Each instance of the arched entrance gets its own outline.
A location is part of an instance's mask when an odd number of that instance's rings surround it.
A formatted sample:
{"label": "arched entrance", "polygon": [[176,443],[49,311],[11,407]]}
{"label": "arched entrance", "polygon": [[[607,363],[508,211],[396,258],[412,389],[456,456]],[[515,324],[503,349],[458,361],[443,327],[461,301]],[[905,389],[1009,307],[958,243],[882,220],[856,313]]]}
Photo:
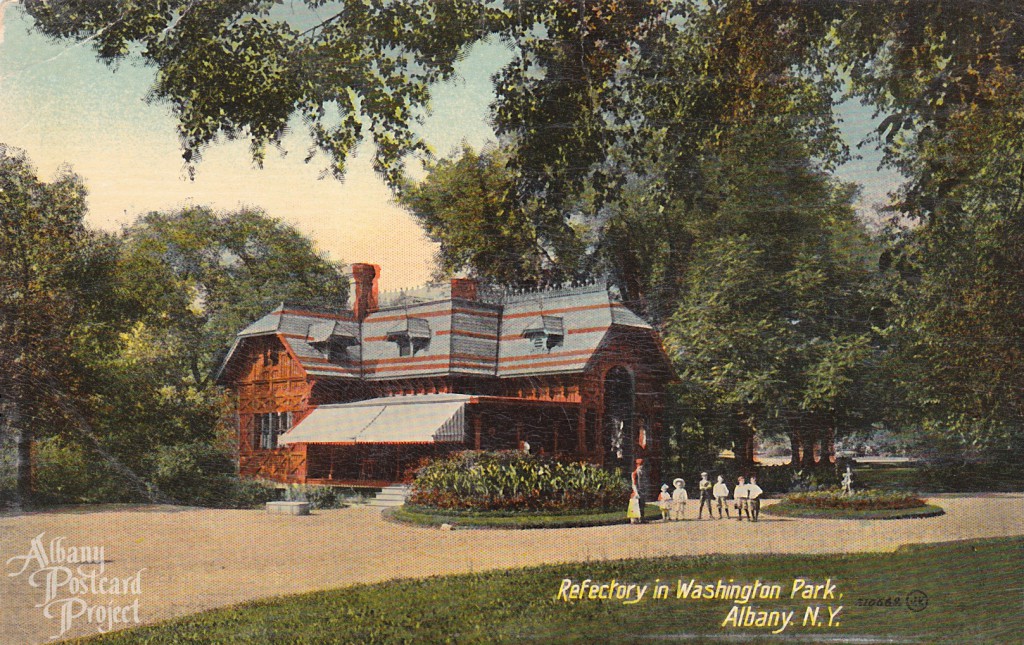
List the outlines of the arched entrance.
{"label": "arched entrance", "polygon": [[605,465],[612,468],[617,467],[622,468],[623,472],[631,472],[633,463],[635,438],[633,434],[634,402],[634,387],[632,375],[623,367],[615,367],[608,371],[605,377],[603,390],[604,398],[603,404]]}

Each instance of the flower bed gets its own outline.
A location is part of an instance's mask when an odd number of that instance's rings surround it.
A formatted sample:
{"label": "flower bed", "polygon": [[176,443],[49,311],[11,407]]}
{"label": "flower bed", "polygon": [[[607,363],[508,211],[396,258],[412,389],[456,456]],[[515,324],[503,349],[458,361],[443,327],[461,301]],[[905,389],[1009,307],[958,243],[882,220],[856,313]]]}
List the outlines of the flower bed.
{"label": "flower bed", "polygon": [[586,462],[561,462],[516,451],[484,452],[464,451],[432,462],[419,470],[413,483],[409,504],[445,510],[518,511],[625,510],[631,489],[620,472],[609,472]]}
{"label": "flower bed", "polygon": [[831,490],[789,494],[780,503],[765,507],[765,514],[793,517],[828,519],[903,519],[929,517],[943,514],[943,510],[937,506],[928,504],[919,497],[895,491],[858,491],[850,496],[838,490]]}
{"label": "flower bed", "polygon": [[858,491],[852,494],[846,494],[838,490],[793,493],[786,496],[784,502],[788,504],[814,508],[849,510],[894,510],[921,507],[927,504],[920,498],[906,493],[891,491]]}

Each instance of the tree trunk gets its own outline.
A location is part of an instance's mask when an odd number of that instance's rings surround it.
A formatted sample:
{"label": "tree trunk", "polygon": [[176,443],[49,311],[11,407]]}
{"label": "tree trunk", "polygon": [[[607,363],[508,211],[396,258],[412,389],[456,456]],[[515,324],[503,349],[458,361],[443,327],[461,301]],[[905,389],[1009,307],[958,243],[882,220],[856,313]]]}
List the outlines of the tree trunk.
{"label": "tree trunk", "polygon": [[822,441],[822,451],[821,458],[823,462],[834,464],[836,462],[835,449],[835,443],[836,429],[834,423],[830,423],[826,428]]}
{"label": "tree trunk", "polygon": [[31,445],[32,441],[31,431],[21,423],[23,416],[19,399],[17,392],[9,390],[0,402],[0,413],[2,413],[3,442],[5,450],[13,445],[15,456],[16,480],[14,503],[17,508],[23,508],[31,503],[33,482]]}
{"label": "tree trunk", "polygon": [[754,451],[754,437],[756,433],[756,428],[752,419],[743,419],[742,424],[744,426],[736,443],[734,452],[736,460],[741,469],[748,470],[753,467]]}
{"label": "tree trunk", "polygon": [[790,431],[789,437],[791,442],[791,458],[790,465],[793,467],[799,467],[801,458],[801,440],[799,431]]}
{"label": "tree trunk", "polygon": [[814,468],[816,464],[815,453],[815,446],[818,436],[818,431],[814,429],[808,428],[801,433],[802,450],[801,461],[801,467],[806,468]]}

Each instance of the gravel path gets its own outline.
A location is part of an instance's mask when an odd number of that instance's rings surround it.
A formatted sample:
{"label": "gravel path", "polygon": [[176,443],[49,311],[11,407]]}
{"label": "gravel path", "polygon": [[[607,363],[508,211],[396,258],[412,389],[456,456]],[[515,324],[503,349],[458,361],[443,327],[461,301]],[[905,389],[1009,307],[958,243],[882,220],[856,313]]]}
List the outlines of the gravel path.
{"label": "gravel path", "polygon": [[[271,516],[263,512],[152,507],[93,511],[0,516],[0,557],[6,575],[0,576],[0,643],[42,643],[61,630],[59,619],[45,619],[40,603],[44,589],[30,586],[27,574],[39,567],[33,562],[22,575],[13,575],[23,564],[8,558],[28,555],[32,539],[41,533],[47,549],[52,538],[65,537],[64,546],[103,546],[107,576],[129,577],[142,569],[140,596],[83,596],[94,604],[126,604],[138,597],[141,622],[150,622],[253,599],[393,579],[563,562],[712,553],[828,553],[893,550],[901,544],[1024,534],[1024,494],[993,494],[976,496],[945,496],[931,499],[947,510],[944,516],[916,520],[858,521],[763,518],[758,524],[723,520],[576,529],[443,531],[384,522],[378,510],[364,507],[319,512],[309,517]],[[96,627],[79,618],[64,637],[94,634]],[[58,590],[57,599],[69,597],[67,585]],[[696,506],[691,502],[687,515],[692,518]]]}

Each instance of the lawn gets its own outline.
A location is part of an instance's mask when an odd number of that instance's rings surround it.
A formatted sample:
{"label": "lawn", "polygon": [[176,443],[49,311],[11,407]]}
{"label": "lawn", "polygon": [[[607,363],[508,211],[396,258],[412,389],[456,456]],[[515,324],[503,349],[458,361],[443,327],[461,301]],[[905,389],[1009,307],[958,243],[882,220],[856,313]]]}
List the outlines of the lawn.
{"label": "lawn", "polygon": [[[770,628],[722,625],[731,612],[749,607],[756,611],[795,612],[782,637],[809,642],[840,639],[864,642],[997,643],[1019,642],[1024,620],[1019,609],[1024,577],[1024,537],[905,547],[893,553],[819,556],[721,555],[581,563],[376,584],[255,602],[199,614],[165,623],[98,637],[89,643],[275,642],[304,643],[435,642],[616,642],[667,639],[691,642],[771,640]],[[567,600],[556,598],[567,580],[603,584],[667,584],[668,598],[655,599],[649,590],[640,602],[628,606],[621,600]],[[780,599],[753,599],[747,604],[734,604],[733,600],[676,598],[677,583],[693,579],[699,583],[778,584],[782,590]],[[795,579],[821,585],[817,599],[790,598]],[[809,608],[820,607],[818,621],[804,621]],[[829,609],[841,607],[828,627]]]}
{"label": "lawn", "polygon": [[924,479],[922,467],[914,465],[889,465],[874,464],[856,466],[853,474],[855,487],[863,487],[887,490],[912,491],[921,491],[925,490],[940,492],[935,484]]}

